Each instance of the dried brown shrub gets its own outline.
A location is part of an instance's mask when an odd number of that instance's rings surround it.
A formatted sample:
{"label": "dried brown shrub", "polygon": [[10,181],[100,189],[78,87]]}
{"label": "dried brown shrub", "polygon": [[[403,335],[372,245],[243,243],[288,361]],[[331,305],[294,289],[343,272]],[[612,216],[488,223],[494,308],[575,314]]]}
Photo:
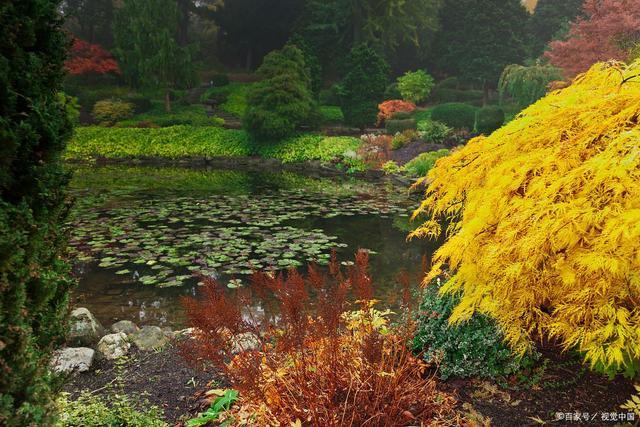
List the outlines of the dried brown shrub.
{"label": "dried brown shrub", "polygon": [[360,137],[362,143],[357,152],[358,157],[364,161],[370,168],[379,168],[391,158],[391,153],[392,137],[388,135],[365,134]]}
{"label": "dried brown shrub", "polygon": [[[439,390],[435,378],[426,375],[426,363],[413,355],[406,345],[412,337],[413,325],[409,319],[393,329],[389,323],[390,311],[376,311],[371,278],[368,273],[368,253],[359,250],[354,265],[344,273],[333,256],[327,273],[310,264],[306,278],[295,270],[276,275],[257,273],[253,275],[251,286],[240,290],[233,296],[215,282],[207,281],[202,299],[185,298],[184,302],[192,325],[196,330],[194,339],[183,343],[183,353],[193,362],[205,366],[211,364],[223,372],[233,387],[240,392],[240,404],[229,414],[240,424],[276,426],[288,426],[298,421],[303,425],[322,426],[368,426],[447,425],[459,424],[460,420],[454,412],[455,398]],[[275,301],[277,316],[255,316],[250,308],[256,303],[265,306]],[[239,337],[253,336],[251,346],[243,347]],[[406,289],[404,301],[407,308],[410,294]],[[351,294],[358,300],[354,303],[349,303]]]}

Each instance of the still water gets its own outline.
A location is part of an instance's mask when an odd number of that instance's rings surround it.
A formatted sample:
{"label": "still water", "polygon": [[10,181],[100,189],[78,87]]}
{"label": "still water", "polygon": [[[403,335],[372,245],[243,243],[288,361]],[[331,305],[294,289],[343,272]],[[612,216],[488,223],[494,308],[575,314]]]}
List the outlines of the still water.
{"label": "still water", "polygon": [[249,275],[254,269],[280,271],[293,267],[302,268],[310,262],[326,264],[333,249],[341,263],[348,267],[358,249],[368,249],[376,297],[385,306],[393,307],[400,297],[398,276],[405,271],[416,285],[425,259],[432,253],[436,244],[425,241],[406,242],[410,213],[418,205],[418,198],[409,196],[406,188],[379,182],[369,182],[348,178],[323,178],[281,171],[268,172],[247,170],[197,169],[163,167],[99,166],[77,168],[71,185],[76,204],[70,223],[70,254],[79,284],[73,296],[75,306],[86,306],[105,325],[124,319],[141,323],[182,328],[185,322],[180,296],[196,295],[204,277],[212,278],[229,287],[250,286]]}

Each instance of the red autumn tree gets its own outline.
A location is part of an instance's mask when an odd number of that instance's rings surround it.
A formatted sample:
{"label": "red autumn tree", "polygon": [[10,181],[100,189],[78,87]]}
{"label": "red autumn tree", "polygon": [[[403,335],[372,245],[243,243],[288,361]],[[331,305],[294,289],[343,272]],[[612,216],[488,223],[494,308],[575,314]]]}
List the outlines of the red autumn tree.
{"label": "red autumn tree", "polygon": [[544,54],[553,65],[563,69],[566,78],[571,78],[580,73],[587,71],[595,62],[614,60],[628,61],[630,55],[640,41],[640,0],[586,0],[583,9],[584,18],[579,18],[571,27],[567,39],[554,41],[549,44],[550,50]]}
{"label": "red autumn tree", "polygon": [[109,73],[120,74],[120,69],[117,62],[110,53],[101,46],[97,44],[91,44],[83,40],[76,38],[69,53],[69,57],[65,63],[65,66],[69,74],[75,76],[93,74],[103,75]]}

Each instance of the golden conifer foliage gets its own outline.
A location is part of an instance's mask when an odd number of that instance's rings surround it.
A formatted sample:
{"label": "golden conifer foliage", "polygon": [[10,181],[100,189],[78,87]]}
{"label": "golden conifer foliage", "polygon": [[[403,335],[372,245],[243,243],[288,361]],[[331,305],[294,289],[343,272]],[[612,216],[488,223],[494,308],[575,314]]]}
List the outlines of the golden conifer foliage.
{"label": "golden conifer foliage", "polygon": [[438,236],[443,221],[447,222],[448,241],[435,253],[433,267],[425,284],[447,267],[454,274],[442,292],[463,291],[463,298],[451,316],[451,322],[467,319],[476,311],[491,315],[501,324],[511,345],[520,352],[526,351],[533,336],[558,337],[567,348],[576,346],[594,367],[631,369],[640,358],[640,60],[629,66],[619,63],[596,64],[586,73],[576,78],[571,86],[551,93],[525,110],[514,120],[488,137],[477,137],[463,148],[440,160],[425,179],[429,184],[424,201],[414,215],[427,212],[433,218],[421,225],[410,237]]}

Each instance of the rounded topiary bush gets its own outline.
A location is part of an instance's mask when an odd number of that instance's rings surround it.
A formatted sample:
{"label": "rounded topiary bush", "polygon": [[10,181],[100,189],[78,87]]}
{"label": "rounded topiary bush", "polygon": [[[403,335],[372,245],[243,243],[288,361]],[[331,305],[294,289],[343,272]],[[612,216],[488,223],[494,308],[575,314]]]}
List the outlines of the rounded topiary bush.
{"label": "rounded topiary bush", "polygon": [[94,105],[92,112],[92,117],[99,123],[108,125],[112,125],[119,121],[131,118],[134,113],[134,105],[131,103],[118,100],[105,100],[99,101]]}
{"label": "rounded topiary bush", "polygon": [[392,120],[387,120],[385,126],[387,134],[394,135],[399,132],[403,132],[407,130],[417,130],[417,124],[415,119],[390,119]]}
{"label": "rounded topiary bush", "polygon": [[427,287],[423,293],[418,318],[418,327],[413,342],[414,350],[423,354],[424,359],[428,362],[437,364],[439,376],[443,379],[454,377],[462,378],[467,377],[496,378],[511,374],[530,365],[538,357],[537,353],[528,355],[522,358],[517,357],[504,342],[504,336],[495,321],[483,315],[476,314],[467,322],[457,325],[450,325],[448,320],[459,299],[452,295],[439,296],[439,286],[434,284]]}
{"label": "rounded topiary bush", "polygon": [[431,115],[431,119],[435,121],[441,122],[450,127],[457,129],[464,129],[473,130],[474,128],[477,108],[468,104],[460,103],[447,103],[436,106],[432,110]]}
{"label": "rounded topiary bush", "polygon": [[498,129],[504,124],[505,118],[504,111],[500,107],[494,106],[489,106],[478,109],[476,116],[476,129],[478,133],[489,134]]}

